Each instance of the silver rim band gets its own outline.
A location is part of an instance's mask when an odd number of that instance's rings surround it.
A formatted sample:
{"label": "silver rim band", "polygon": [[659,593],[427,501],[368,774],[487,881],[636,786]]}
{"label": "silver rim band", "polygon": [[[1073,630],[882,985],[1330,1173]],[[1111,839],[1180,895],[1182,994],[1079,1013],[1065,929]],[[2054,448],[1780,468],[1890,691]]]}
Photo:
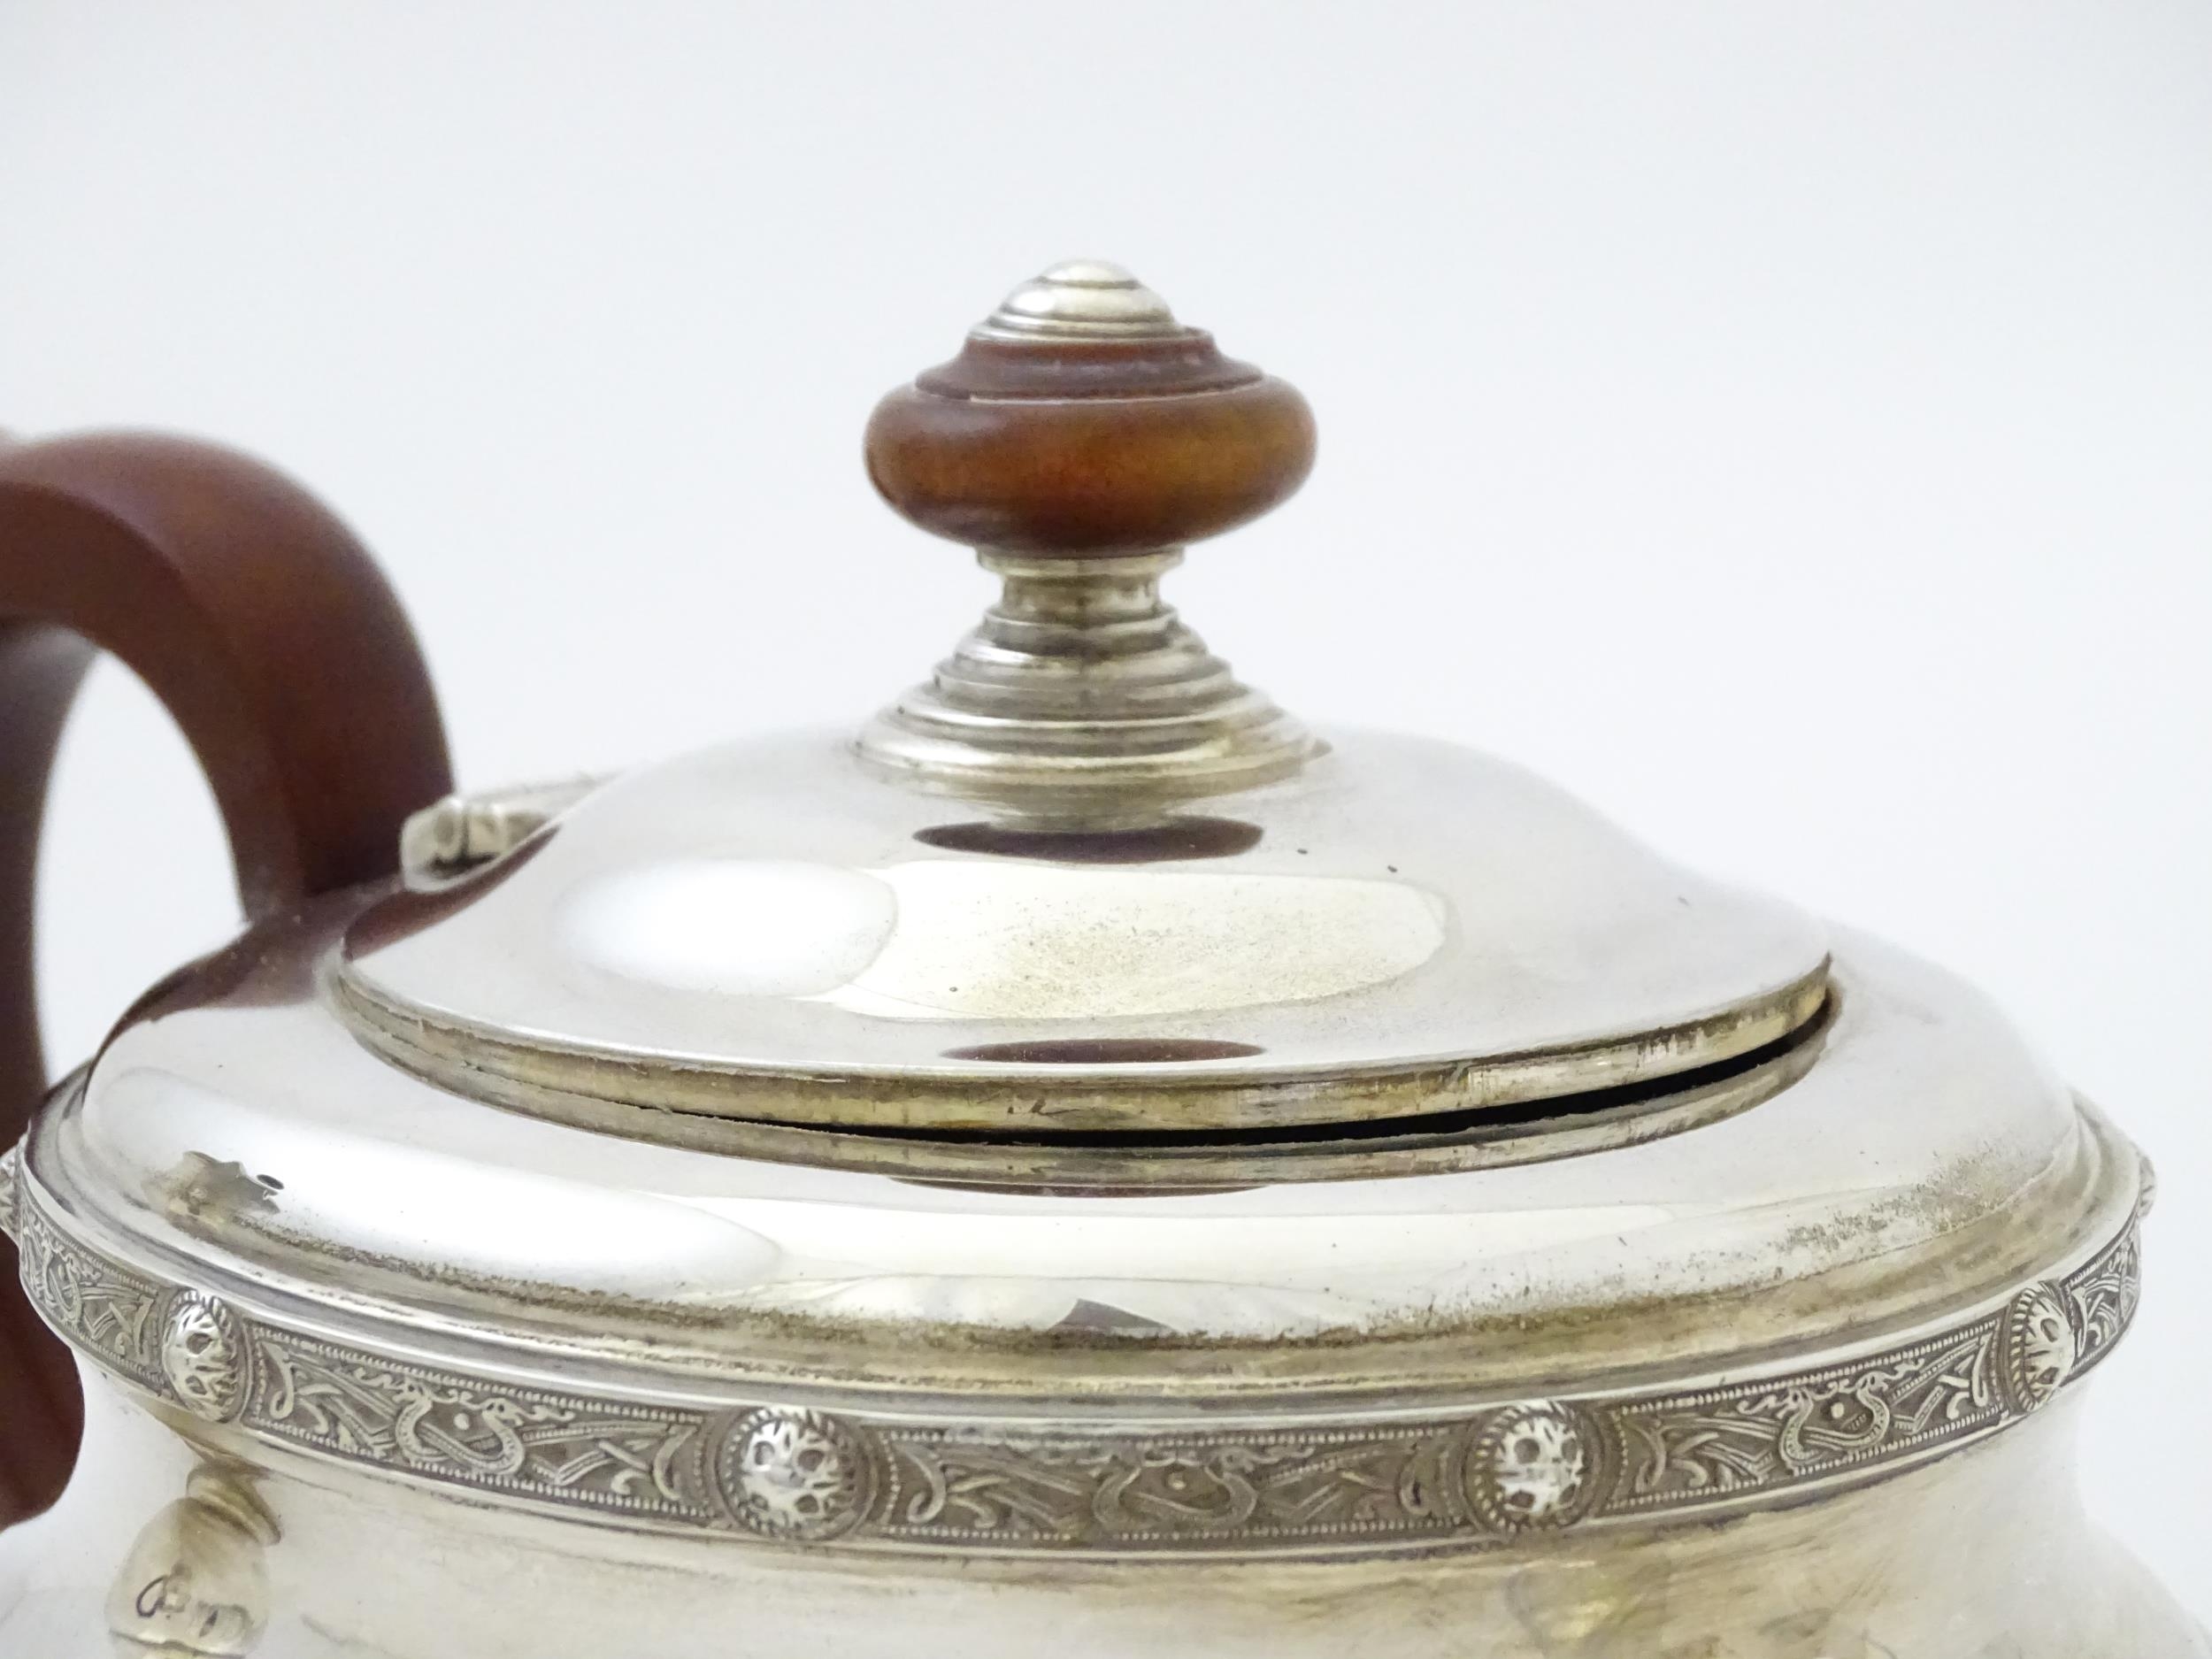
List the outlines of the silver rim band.
{"label": "silver rim band", "polygon": [[1179,1553],[1297,1555],[1497,1548],[1534,1532],[1691,1519],[1780,1502],[1893,1473],[1980,1440],[2040,1409],[2107,1355],[2132,1319],[2140,1286],[2137,1220],[2068,1274],[2024,1285],[2006,1300],[1878,1351],[1701,1388],[1493,1401],[1415,1415],[1098,1424],[829,1411],[794,1399],[711,1407],[539,1387],[398,1360],[261,1319],[195,1286],[159,1282],[70,1238],[24,1181],[17,1220],[24,1286],[49,1324],[102,1369],[201,1420],[310,1455],[592,1521],[699,1531],[790,1547],[1114,1556]]}

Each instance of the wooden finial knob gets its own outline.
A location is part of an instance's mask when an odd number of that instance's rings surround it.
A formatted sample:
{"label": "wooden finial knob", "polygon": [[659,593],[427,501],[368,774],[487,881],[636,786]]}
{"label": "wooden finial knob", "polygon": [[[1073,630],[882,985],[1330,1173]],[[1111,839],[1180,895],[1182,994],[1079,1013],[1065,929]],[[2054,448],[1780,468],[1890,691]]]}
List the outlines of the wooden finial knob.
{"label": "wooden finial knob", "polygon": [[1056,266],[1018,288],[970,335],[959,356],[884,397],[869,421],[865,449],[871,480],[893,508],[926,531],[975,547],[1037,557],[1095,557],[1174,548],[1237,527],[1282,503],[1302,483],[1314,460],[1315,430],[1309,406],[1293,386],[1221,355],[1209,333],[1179,325],[1164,302],[1118,265],[1079,260]]}

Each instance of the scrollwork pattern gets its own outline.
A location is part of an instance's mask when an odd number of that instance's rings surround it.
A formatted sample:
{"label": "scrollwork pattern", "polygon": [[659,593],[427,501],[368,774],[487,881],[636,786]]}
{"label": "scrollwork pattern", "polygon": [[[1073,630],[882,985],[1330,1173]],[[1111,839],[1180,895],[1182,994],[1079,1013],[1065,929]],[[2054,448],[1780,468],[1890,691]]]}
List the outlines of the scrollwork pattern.
{"label": "scrollwork pattern", "polygon": [[1856,1364],[1832,1367],[1774,1383],[1671,1396],[1616,1408],[1612,1419],[1628,1450],[1625,1478],[1609,1508],[1642,1510],[1795,1486],[1869,1463],[1904,1458],[1932,1442],[1961,1438],[1993,1426],[2006,1416],[1993,1370],[1996,1321],[1993,1315],[1970,1327]]}
{"label": "scrollwork pattern", "polygon": [[22,1142],[19,1141],[0,1151],[0,1233],[12,1240],[18,1234],[17,1210]]}
{"label": "scrollwork pattern", "polygon": [[2132,1227],[2085,1272],[2077,1275],[2062,1287],[2079,1337],[2080,1352],[2076,1363],[2077,1372],[2102,1356],[2131,1324],[2139,1297],[2141,1276],[2138,1231]]}
{"label": "scrollwork pattern", "polygon": [[888,1534],[918,1541],[1116,1547],[1170,1546],[1187,1540],[1270,1541],[1417,1533],[1463,1522],[1463,1511],[1447,1509],[1442,1489],[1456,1448],[1457,1429],[1444,1426],[1416,1433],[1347,1431],[1286,1438],[1260,1432],[1195,1437],[1007,1436],[975,1430],[893,1429],[885,1435],[897,1483],[883,1521]]}
{"label": "scrollwork pattern", "polygon": [[24,1203],[19,1214],[19,1276],[29,1299],[63,1335],[112,1371],[157,1392],[165,1388],[159,1352],[161,1310],[166,1290],[149,1279],[68,1241],[31,1204]]}
{"label": "scrollwork pattern", "polygon": [[1892,1472],[2005,1428],[2101,1363],[2133,1317],[2141,1271],[2135,1224],[2068,1276],[2024,1286],[2003,1304],[1894,1349],[1717,1388],[1482,1403],[1431,1416],[1317,1425],[1010,1425],[826,1412],[804,1404],[756,1402],[721,1409],[538,1387],[378,1356],[262,1320],[194,1286],[163,1285],[79,1243],[41,1213],[27,1190],[19,1221],[22,1282],[48,1321],[105,1369],[207,1421],[316,1456],[618,1524],[707,1530],[786,1548],[1141,1554],[1164,1551],[1292,1552],[1500,1547],[1529,1532],[1679,1518],[1787,1500],[1809,1488]]}
{"label": "scrollwork pattern", "polygon": [[260,1327],[256,1393],[246,1411],[254,1428],[301,1447],[434,1480],[647,1518],[709,1525],[716,1518],[697,1466],[703,1433],[698,1413],[657,1409],[557,1393],[482,1385],[427,1368],[380,1361],[330,1343]]}

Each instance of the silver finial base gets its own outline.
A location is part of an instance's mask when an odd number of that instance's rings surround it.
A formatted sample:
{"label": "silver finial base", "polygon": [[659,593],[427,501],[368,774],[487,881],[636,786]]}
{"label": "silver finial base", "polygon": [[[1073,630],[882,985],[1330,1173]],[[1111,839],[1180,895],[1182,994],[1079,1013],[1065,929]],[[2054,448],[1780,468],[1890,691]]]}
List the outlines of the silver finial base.
{"label": "silver finial base", "polygon": [[990,799],[1023,816],[1076,820],[1090,826],[1141,819],[1175,802],[1248,787],[1294,773],[1325,747],[1261,694],[1243,685],[1160,597],[1159,580],[1182,557],[1174,550],[1103,559],[1028,559],[984,551],[979,560],[1005,580],[1002,597],[932,677],[877,718],[857,740],[860,755],[873,765],[949,794]]}

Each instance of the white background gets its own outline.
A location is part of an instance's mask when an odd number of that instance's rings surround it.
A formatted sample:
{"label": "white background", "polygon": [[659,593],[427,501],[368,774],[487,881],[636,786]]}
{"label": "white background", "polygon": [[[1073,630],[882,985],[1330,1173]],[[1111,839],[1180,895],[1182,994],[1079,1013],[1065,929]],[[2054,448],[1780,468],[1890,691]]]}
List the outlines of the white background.
{"label": "white background", "polygon": [[[204,433],[271,456],[323,493],[380,550],[419,621],[445,699],[464,780],[480,785],[638,761],[775,722],[856,719],[933,661],[987,596],[980,574],[879,508],[858,470],[858,428],[880,390],[933,360],[1017,278],[1076,252],[1125,260],[1229,348],[1296,380],[1320,413],[1322,463],[1291,509],[1193,557],[1172,595],[1248,676],[1310,718],[1418,727],[1506,752],[1558,777],[1665,849],[1896,937],[1985,980],[2159,1158],[2165,1179],[2142,1325],[2097,1386],[2085,1471],[2098,1510],[2211,1616],[2201,1514],[2212,1322],[2212,1055],[2207,1052],[2212,819],[2212,7],[2149,0],[1414,5],[115,4],[0,0],[0,420],[24,433],[126,422]],[[94,682],[63,762],[45,879],[45,1005],[56,1054],[76,1058],[141,983],[219,937],[231,918],[217,825],[180,744],[136,683],[111,668]]]}

